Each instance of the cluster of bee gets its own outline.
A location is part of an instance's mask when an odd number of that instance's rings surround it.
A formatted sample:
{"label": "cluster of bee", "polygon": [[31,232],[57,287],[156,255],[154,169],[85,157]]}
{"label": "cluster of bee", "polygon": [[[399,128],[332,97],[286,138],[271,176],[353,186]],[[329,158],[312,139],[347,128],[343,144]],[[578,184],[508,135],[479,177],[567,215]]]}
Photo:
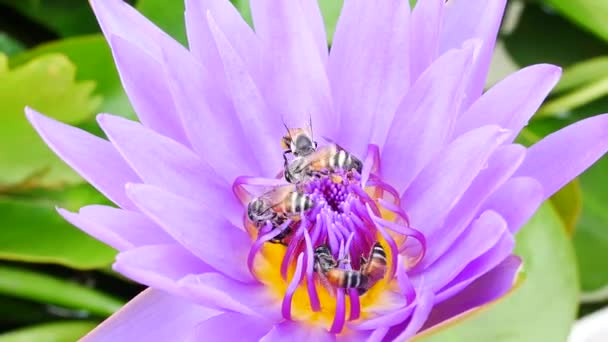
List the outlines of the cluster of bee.
{"label": "cluster of bee", "polygon": [[[337,170],[355,170],[360,173],[362,168],[362,162],[344,149],[333,143],[320,148],[312,136],[312,128],[287,128],[287,134],[280,140],[284,150],[284,178],[291,184],[274,188],[249,202],[247,210],[248,219],[258,228],[270,221],[273,229],[279,228],[289,219],[296,223],[302,214],[314,207],[315,203],[313,198],[304,192],[300,185],[314,178],[329,174]],[[292,226],[295,224],[289,224],[283,231],[273,238],[270,242],[287,245],[293,231]],[[290,154],[294,157],[291,161],[287,158]]]}
{"label": "cluster of bee", "polygon": [[[248,203],[247,214],[249,219],[258,229],[267,224],[271,224],[273,230],[285,225],[288,220],[293,221],[281,230],[270,242],[288,245],[302,214],[315,207],[315,202],[311,195],[305,193],[301,185],[315,178],[329,175],[338,170],[347,171],[354,170],[361,174],[363,164],[359,159],[335,143],[331,143],[319,148],[312,135],[312,127],[304,128],[287,128],[287,134],[281,138],[281,144],[284,150],[283,154],[284,164],[284,178],[290,185],[276,187],[255,198]],[[327,245],[318,246],[315,250],[315,269],[328,289],[335,287],[347,289],[357,289],[360,295],[365,293],[374,283],[383,278],[386,268],[386,255],[380,244],[375,243],[368,258],[361,257],[361,266],[359,270],[347,270],[339,268],[341,261],[336,261]]]}
{"label": "cluster of bee", "polygon": [[338,261],[333,257],[329,248],[327,245],[318,246],[315,250],[315,271],[320,275],[325,287],[331,291],[332,287],[347,289],[356,289],[359,295],[366,293],[375,283],[384,278],[387,268],[387,264],[386,253],[378,241],[372,247],[368,257],[361,257],[359,270],[349,270],[338,268],[342,261]]}

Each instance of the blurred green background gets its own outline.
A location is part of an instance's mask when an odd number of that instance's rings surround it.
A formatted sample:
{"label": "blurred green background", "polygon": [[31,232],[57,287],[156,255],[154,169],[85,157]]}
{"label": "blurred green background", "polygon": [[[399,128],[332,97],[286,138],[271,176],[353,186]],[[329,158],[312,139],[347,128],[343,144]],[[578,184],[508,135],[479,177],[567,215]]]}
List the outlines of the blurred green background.
{"label": "blurred green background", "polygon": [[[102,135],[94,121],[95,113],[106,112],[135,118],[122,88],[109,52],[87,0],[0,0],[0,341],[75,341],[144,288],[119,276],[110,269],[115,252],[66,223],[54,212],[57,205],[74,211],[84,204],[109,202],[52,154],[25,120],[23,109],[26,104],[60,120]],[[460,324],[421,339],[443,341],[561,341],[565,340],[573,320],[608,305],[608,211],[604,207],[608,202],[608,159],[604,158],[545,204],[518,236],[517,253],[525,259],[525,275],[521,284],[510,296],[477,315],[464,319]],[[518,140],[528,146],[552,131],[588,116],[608,112],[608,0],[511,0],[504,19],[488,83],[488,87],[521,67],[537,63],[554,63],[565,68],[562,80]],[[183,22],[183,5],[181,1],[139,0],[130,2],[178,40],[186,44]],[[339,0],[320,0],[330,37],[342,4]],[[233,1],[249,21],[246,1]]]}

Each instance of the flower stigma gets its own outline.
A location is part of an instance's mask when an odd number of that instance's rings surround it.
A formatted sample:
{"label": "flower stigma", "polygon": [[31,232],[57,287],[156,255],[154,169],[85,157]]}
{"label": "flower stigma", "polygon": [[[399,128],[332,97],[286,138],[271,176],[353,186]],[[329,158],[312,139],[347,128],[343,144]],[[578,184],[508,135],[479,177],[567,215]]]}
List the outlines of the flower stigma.
{"label": "flower stigma", "polygon": [[302,321],[323,326],[334,334],[344,333],[347,322],[374,318],[379,310],[397,307],[413,298],[413,288],[401,285],[396,279],[397,272],[407,273],[424,255],[426,245],[424,235],[409,225],[409,218],[401,208],[399,195],[394,188],[381,180],[378,148],[371,144],[363,161],[333,142],[319,148],[308,129],[288,129],[288,134],[283,138],[284,156],[284,167],[281,178],[266,178],[242,176],[234,181],[233,190],[247,210],[243,223],[253,242],[247,260],[250,271],[261,283],[265,284],[281,303],[281,315],[288,320]]}

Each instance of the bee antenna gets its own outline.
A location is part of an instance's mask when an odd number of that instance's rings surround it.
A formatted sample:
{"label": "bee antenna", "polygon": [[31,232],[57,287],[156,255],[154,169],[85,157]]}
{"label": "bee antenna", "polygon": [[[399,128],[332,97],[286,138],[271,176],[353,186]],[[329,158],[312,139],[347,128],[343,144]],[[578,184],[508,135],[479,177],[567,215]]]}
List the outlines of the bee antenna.
{"label": "bee antenna", "polygon": [[313,129],[312,122],[312,116],[310,112],[309,114],[309,126],[312,140],[314,141]]}
{"label": "bee antenna", "polygon": [[289,129],[289,128],[286,123],[284,119],[284,117],[280,118],[282,119],[283,126],[284,126],[288,135],[290,139],[291,141],[292,139],[291,133]]}

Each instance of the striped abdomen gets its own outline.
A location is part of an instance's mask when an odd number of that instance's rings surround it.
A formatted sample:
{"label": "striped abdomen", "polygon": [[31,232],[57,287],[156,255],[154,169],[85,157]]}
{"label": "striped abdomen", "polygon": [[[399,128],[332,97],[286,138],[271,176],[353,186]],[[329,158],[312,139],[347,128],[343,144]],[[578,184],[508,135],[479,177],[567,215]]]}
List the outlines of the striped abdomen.
{"label": "striped abdomen", "polygon": [[352,270],[345,270],[336,268],[332,268],[326,272],[326,276],[330,283],[339,288],[349,289],[353,288],[357,289],[359,288],[366,287],[368,281],[368,277],[362,274],[361,272]]}
{"label": "striped abdomen", "polygon": [[380,243],[376,242],[373,246],[368,259],[364,265],[362,265],[361,272],[368,277],[373,281],[376,281],[383,278],[386,272],[387,266],[387,261],[386,254],[383,248]]}
{"label": "striped abdomen", "polygon": [[289,214],[300,214],[310,209],[314,206],[314,201],[311,196],[300,192],[294,191],[287,195],[279,204],[274,207],[275,211],[284,213]]}
{"label": "striped abdomen", "polygon": [[355,169],[359,174],[362,170],[362,162],[350,153],[347,151],[334,144],[331,144],[321,149],[311,157],[315,158],[310,161],[310,168],[315,171],[320,171],[326,169],[331,171],[340,169],[348,171]]}

